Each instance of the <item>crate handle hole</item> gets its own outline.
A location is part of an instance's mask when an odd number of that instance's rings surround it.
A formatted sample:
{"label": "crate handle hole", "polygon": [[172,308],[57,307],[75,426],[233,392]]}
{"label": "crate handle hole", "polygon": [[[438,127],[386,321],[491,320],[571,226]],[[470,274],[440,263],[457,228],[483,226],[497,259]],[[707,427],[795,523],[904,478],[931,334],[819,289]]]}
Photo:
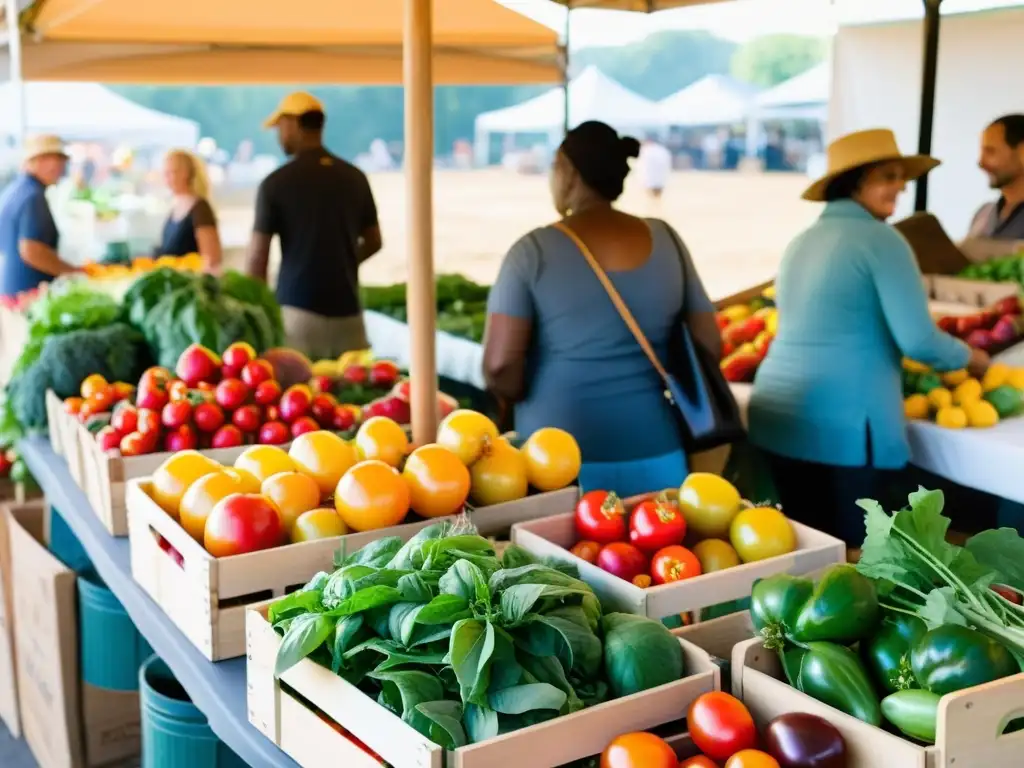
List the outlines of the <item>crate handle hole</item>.
{"label": "crate handle hole", "polygon": [[182,553],[177,550],[171,543],[153,528],[150,525],[149,530],[155,539],[160,550],[166,554],[177,567],[184,570],[184,559]]}

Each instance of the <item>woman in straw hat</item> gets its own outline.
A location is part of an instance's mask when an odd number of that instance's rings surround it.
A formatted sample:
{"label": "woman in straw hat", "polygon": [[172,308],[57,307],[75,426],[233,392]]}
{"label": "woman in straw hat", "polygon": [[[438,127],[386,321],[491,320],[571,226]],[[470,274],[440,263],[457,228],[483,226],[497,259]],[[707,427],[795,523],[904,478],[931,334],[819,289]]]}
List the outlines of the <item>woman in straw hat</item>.
{"label": "woman in straw hat", "polygon": [[930,316],[923,281],[910,247],[898,232],[886,224],[907,182],[919,178],[940,164],[934,157],[901,155],[892,131],[879,129],[858,132],[839,138],[828,147],[828,172],[805,191],[803,199],[825,203],[821,217],[788,246],[775,284],[780,321],[776,338],[756,377],[749,413],[750,440],[768,453],[780,499],[789,517],[839,536],[856,548],[864,541],[863,513],[854,505],[858,498],[884,499],[909,458],[901,390],[901,357],[911,358],[942,372],[968,367],[975,375],[985,372],[989,356],[940,331]]}
{"label": "woman in straw hat", "polygon": [[215,272],[220,268],[222,249],[215,215],[209,202],[210,186],[203,160],[189,151],[178,149],[169,152],[164,159],[164,175],[166,183],[173,195],[172,210],[164,226],[162,239],[157,255],[183,256],[194,253],[202,255],[204,271]]}

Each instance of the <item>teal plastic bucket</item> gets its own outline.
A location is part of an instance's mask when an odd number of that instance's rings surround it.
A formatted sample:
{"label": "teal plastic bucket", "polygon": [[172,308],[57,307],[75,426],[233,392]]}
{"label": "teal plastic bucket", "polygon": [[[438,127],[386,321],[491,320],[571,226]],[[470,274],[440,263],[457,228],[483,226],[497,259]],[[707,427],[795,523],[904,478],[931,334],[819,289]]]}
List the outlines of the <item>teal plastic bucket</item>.
{"label": "teal plastic bucket", "polygon": [[142,732],[142,768],[246,768],[246,764],[212,732],[204,715],[191,701],[184,689],[177,681],[164,662],[154,655],[143,664],[139,674]]}
{"label": "teal plastic bucket", "polygon": [[88,555],[71,529],[57,510],[51,507],[50,514],[50,533],[49,548],[51,553],[66,566],[77,573],[92,570],[92,563]]}
{"label": "teal plastic bucket", "polygon": [[87,571],[80,574],[77,583],[79,603],[79,620],[81,675],[84,682],[99,688],[120,691],[134,691],[138,689],[139,668],[152,653],[152,649],[137,630],[124,608],[95,572]]}

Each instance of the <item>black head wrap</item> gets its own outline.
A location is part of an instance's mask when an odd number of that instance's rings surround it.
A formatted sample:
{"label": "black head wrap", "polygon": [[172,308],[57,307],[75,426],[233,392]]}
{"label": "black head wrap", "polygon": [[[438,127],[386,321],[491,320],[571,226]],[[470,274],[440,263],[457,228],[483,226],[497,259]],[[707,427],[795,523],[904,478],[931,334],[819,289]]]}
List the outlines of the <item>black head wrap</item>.
{"label": "black head wrap", "polygon": [[634,137],[620,136],[607,124],[597,121],[586,121],[568,132],[561,146],[561,150],[570,161],[586,184],[605,199],[613,201],[621,197],[625,179],[629,172],[628,159],[638,157],[640,144]]}

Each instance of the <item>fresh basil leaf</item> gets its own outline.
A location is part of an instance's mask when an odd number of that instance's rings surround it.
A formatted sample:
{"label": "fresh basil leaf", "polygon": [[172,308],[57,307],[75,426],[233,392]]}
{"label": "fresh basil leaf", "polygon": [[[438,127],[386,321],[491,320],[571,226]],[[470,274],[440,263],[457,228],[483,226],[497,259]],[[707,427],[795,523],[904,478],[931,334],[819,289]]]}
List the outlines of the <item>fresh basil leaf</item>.
{"label": "fresh basil leaf", "polygon": [[417,616],[417,622],[426,625],[446,624],[455,622],[461,619],[470,617],[469,603],[466,598],[451,594],[441,594],[432,599]]}
{"label": "fresh basil leaf", "polygon": [[467,619],[459,622],[453,627],[449,655],[460,685],[462,702],[486,705],[486,693],[490,679],[490,663],[495,645],[495,634],[493,625],[481,620]]}
{"label": "fresh basil leaf", "polygon": [[413,713],[406,721],[412,726],[436,743],[448,750],[453,750],[466,745],[468,741],[462,725],[462,705],[457,701],[439,700],[418,704]]}
{"label": "fresh basil leaf", "polygon": [[469,743],[478,743],[496,737],[499,731],[498,716],[496,712],[486,707],[481,707],[469,703],[464,709],[462,720]]}
{"label": "fresh basil leaf", "polygon": [[415,626],[416,616],[422,607],[422,604],[401,602],[391,606],[388,622],[388,633],[391,639],[396,641],[405,646],[411,638]]}
{"label": "fresh basil leaf", "polygon": [[401,594],[396,588],[387,586],[374,586],[359,592],[338,603],[336,607],[330,610],[327,615],[334,617],[340,617],[353,614],[396,603],[401,602]]}
{"label": "fresh basil leaf", "polygon": [[495,646],[491,664],[491,675],[488,688],[489,692],[512,687],[519,684],[522,680],[524,671],[518,662],[513,638],[502,629],[495,629]]}
{"label": "fresh basil leaf", "polygon": [[329,580],[330,576],[327,572],[320,571],[305,585],[298,592],[317,591],[322,591]]}
{"label": "fresh basil leaf", "polygon": [[318,590],[294,592],[271,604],[268,610],[267,619],[273,625],[284,619],[291,618],[304,614],[322,612],[323,606],[321,599],[322,593]]}
{"label": "fresh basil leaf", "polygon": [[336,675],[344,665],[344,659],[346,654],[358,641],[363,632],[365,624],[363,614],[355,614],[341,618],[334,629],[334,637],[332,645],[332,670]]}
{"label": "fresh basil leaf", "polygon": [[492,593],[499,593],[512,586],[519,584],[546,584],[581,589],[589,589],[589,585],[560,571],[541,564],[532,564],[510,569],[505,569],[498,571],[491,575],[489,585]]}
{"label": "fresh basil leaf", "polygon": [[443,641],[449,641],[452,631],[453,625],[423,625],[417,623],[410,640],[407,644],[409,648],[418,647],[422,645]]}
{"label": "fresh basil leaf", "polygon": [[311,654],[331,637],[335,626],[335,620],[323,614],[305,614],[294,618],[282,640],[276,659],[275,674],[278,677],[297,663]]}
{"label": "fresh basil leaf", "polygon": [[492,693],[488,697],[488,703],[491,709],[499,713],[514,715],[518,715],[535,710],[549,710],[560,711],[567,699],[566,694],[551,684],[545,683],[534,683],[516,686]]}
{"label": "fresh basil leaf", "polygon": [[522,584],[509,587],[501,596],[500,605],[503,618],[509,626],[516,626],[526,619],[534,605],[545,593],[551,587],[543,584]]}
{"label": "fresh basil leaf", "polygon": [[375,569],[361,565],[351,565],[342,568],[334,572],[329,578],[323,590],[323,603],[329,610],[333,610],[343,601],[354,594],[352,582],[362,577],[374,573]]}
{"label": "fresh basil leaf", "polygon": [[419,603],[429,603],[433,597],[431,590],[422,577],[417,573],[410,573],[402,576],[397,580],[396,585],[403,596],[404,601]]}
{"label": "fresh basil leaf", "polygon": [[461,560],[455,562],[440,579],[439,586],[441,594],[452,595],[463,598],[469,603],[473,602],[476,598],[476,584],[483,579],[483,574],[477,566],[467,561]]}
{"label": "fresh basil leaf", "polygon": [[420,664],[430,666],[442,664],[445,653],[441,651],[415,650],[405,650],[397,643],[379,638],[371,638],[348,650],[345,658],[351,658],[367,652],[374,652],[383,656],[383,660],[376,664],[375,670],[381,672],[397,667],[409,664]]}
{"label": "fresh basil leaf", "polygon": [[386,565],[388,569],[405,570],[420,570],[423,565],[423,560],[419,550],[425,542],[441,537],[444,533],[446,527],[442,524],[435,524],[422,529],[404,544],[400,548]]}
{"label": "fresh basil leaf", "polygon": [[583,703],[578,697],[575,690],[568,680],[563,667],[559,659],[553,656],[538,657],[528,653],[521,653],[518,657],[523,669],[529,672],[532,682],[549,683],[565,693],[567,697],[566,703],[560,714],[568,714],[584,709]]}
{"label": "fresh basil leaf", "polygon": [[414,709],[417,704],[438,700],[443,697],[443,687],[437,677],[431,673],[417,670],[400,670],[380,671],[376,670],[366,676],[380,682],[388,708],[402,716]]}
{"label": "fresh basil leaf", "polygon": [[522,547],[516,544],[511,544],[505,550],[502,556],[502,567],[505,569],[512,569],[533,564],[537,564],[537,559]]}
{"label": "fresh basil leaf", "polygon": [[391,536],[380,539],[371,542],[342,560],[342,564],[347,565],[360,564],[382,569],[392,560],[402,547],[403,543],[399,537]]}

